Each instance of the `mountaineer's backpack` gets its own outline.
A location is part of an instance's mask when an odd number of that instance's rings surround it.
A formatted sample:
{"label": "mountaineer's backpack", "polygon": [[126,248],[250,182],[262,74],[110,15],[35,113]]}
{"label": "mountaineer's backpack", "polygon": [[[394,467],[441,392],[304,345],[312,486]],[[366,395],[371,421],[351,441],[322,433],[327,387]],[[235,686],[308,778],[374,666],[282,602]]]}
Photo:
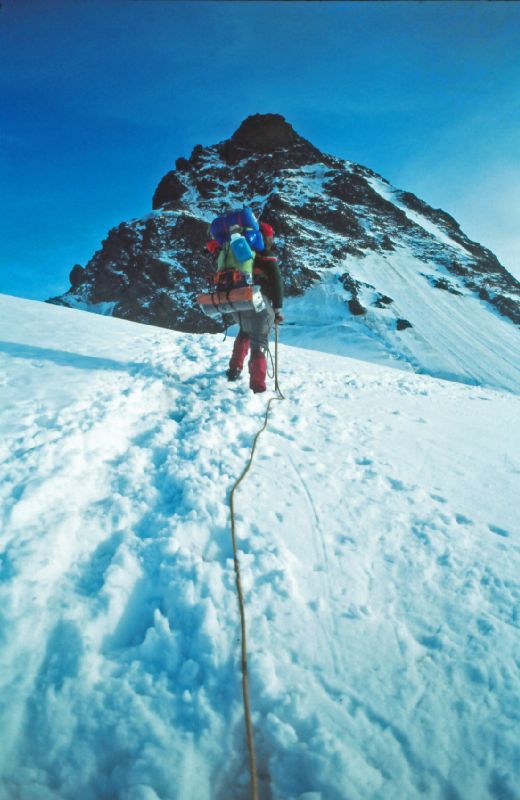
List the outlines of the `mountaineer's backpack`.
{"label": "mountaineer's backpack", "polygon": [[217,261],[217,272],[213,279],[213,284],[208,292],[197,296],[197,302],[204,313],[212,317],[217,317],[221,314],[252,310],[259,311],[266,307],[259,287],[253,285],[253,264],[256,252],[264,251],[264,243],[258,222],[251,209],[245,207],[220,216],[212,221],[210,231],[213,239],[221,246]]}
{"label": "mountaineer's backpack", "polygon": [[226,213],[214,219],[210,228],[211,235],[222,247],[226,242],[230,242],[233,227],[239,229],[241,233],[253,250],[257,252],[262,252],[264,248],[264,242],[260,231],[259,224],[251,208],[245,206],[244,208]]}
{"label": "mountaineer's backpack", "polygon": [[264,243],[257,219],[249,207],[242,208],[222,215],[213,220],[210,227],[211,234],[221,247],[217,263],[218,271],[229,269],[252,274],[252,269],[255,253],[264,251]]}

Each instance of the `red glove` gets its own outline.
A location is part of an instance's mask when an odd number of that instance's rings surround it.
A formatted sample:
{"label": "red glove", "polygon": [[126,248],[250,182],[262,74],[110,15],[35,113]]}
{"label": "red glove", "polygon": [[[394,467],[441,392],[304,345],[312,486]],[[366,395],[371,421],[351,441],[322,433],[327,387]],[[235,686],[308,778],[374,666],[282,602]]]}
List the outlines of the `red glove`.
{"label": "red glove", "polygon": [[276,310],[275,312],[275,316],[274,320],[275,324],[283,324],[284,320],[284,317],[280,310]]}

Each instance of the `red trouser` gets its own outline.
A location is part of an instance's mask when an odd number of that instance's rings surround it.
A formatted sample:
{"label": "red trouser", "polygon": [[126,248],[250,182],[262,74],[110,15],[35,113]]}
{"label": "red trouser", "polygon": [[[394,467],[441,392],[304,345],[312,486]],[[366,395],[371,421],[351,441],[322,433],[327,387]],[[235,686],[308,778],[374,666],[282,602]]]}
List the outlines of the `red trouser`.
{"label": "red trouser", "polygon": [[[266,376],[267,366],[265,355],[262,350],[253,350],[249,362],[250,388],[256,393],[266,391],[266,385],[265,380]],[[234,343],[233,350],[229,364],[230,369],[238,370],[242,370],[245,359],[249,351],[250,343],[249,338],[242,333],[238,333]]]}
{"label": "red trouser", "polygon": [[229,366],[231,369],[242,370],[251,343],[251,355],[249,363],[250,387],[254,393],[266,391],[266,383],[265,383],[267,368],[265,353],[268,347],[269,332],[274,321],[274,310],[269,299],[264,297],[265,307],[260,313],[253,310],[234,314],[235,318],[240,326],[240,331],[235,341]]}
{"label": "red trouser", "polygon": [[249,363],[250,383],[250,388],[256,393],[266,391],[266,382],[265,382],[267,367],[266,358],[264,352],[259,350],[252,352]]}
{"label": "red trouser", "polygon": [[229,364],[230,369],[242,370],[246,356],[249,350],[250,344],[249,338],[241,333],[239,333],[236,338],[234,343],[233,350]]}

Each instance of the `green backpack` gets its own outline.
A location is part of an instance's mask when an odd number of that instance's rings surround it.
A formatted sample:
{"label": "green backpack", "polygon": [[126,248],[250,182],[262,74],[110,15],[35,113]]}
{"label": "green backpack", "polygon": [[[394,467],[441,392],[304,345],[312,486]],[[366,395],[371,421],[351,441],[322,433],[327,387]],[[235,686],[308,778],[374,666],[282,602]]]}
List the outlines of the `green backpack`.
{"label": "green backpack", "polygon": [[218,272],[221,272],[229,270],[237,271],[245,274],[251,276],[253,271],[254,256],[246,261],[241,261],[237,259],[229,242],[223,244],[217,259],[217,266]]}

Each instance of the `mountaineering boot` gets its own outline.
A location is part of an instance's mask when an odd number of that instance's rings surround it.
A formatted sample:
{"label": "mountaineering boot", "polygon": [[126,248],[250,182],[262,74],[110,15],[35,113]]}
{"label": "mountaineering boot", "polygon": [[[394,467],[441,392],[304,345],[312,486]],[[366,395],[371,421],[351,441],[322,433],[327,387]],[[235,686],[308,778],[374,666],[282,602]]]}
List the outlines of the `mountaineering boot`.
{"label": "mountaineering boot", "polygon": [[228,381],[232,382],[237,380],[241,377],[242,370],[229,367],[227,368],[226,374]]}
{"label": "mountaineering boot", "polygon": [[226,375],[229,381],[235,381],[240,377],[242,370],[245,358],[249,350],[250,343],[248,338],[239,334],[236,338],[234,343],[233,350]]}
{"label": "mountaineering boot", "polygon": [[249,363],[250,383],[250,387],[254,393],[266,392],[266,385],[265,380],[266,376],[267,366],[265,355],[262,350],[252,351]]}

